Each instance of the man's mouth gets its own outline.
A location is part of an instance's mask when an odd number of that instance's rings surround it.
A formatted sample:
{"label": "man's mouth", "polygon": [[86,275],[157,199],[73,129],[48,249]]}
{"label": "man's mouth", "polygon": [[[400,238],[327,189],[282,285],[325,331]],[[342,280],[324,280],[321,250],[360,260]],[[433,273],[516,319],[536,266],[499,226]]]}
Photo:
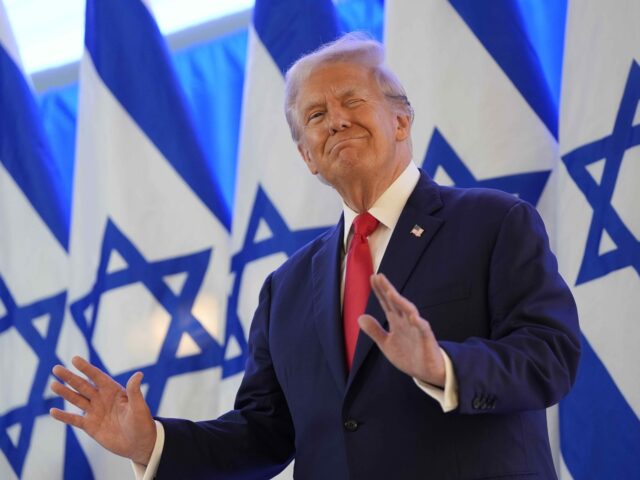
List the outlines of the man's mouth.
{"label": "man's mouth", "polygon": [[362,139],[364,137],[350,137],[348,138],[342,139],[330,146],[329,153],[330,153],[337,147],[354,140]]}

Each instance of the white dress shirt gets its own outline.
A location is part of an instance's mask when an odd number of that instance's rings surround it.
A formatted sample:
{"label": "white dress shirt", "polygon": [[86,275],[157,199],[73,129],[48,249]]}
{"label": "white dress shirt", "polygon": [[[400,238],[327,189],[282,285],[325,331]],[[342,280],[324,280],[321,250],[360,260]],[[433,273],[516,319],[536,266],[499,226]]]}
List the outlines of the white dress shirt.
{"label": "white dress shirt", "polygon": [[[372,256],[373,270],[377,272],[395,227],[408,199],[418,182],[420,175],[419,170],[411,161],[400,175],[375,202],[368,212],[380,222],[379,226],[368,238],[369,246]],[[445,389],[428,384],[414,378],[417,386],[440,404],[444,412],[452,411],[458,406],[457,383],[451,360],[445,352],[441,349],[445,365]],[[344,238],[342,260],[342,271],[341,302],[343,302],[346,267],[346,253],[353,234],[351,227],[355,218],[358,214],[343,202],[344,220]]]}
{"label": "white dress shirt", "polygon": [[[411,162],[400,175],[377,200],[368,212],[380,222],[378,228],[368,237],[369,245],[372,254],[373,270],[377,272],[394,229],[408,199],[418,182],[420,175],[415,163]],[[414,379],[417,386],[440,404],[444,412],[452,411],[458,406],[457,383],[451,360],[445,352],[441,349],[445,365],[445,385],[444,389]],[[154,478],[161,456],[164,443],[164,430],[160,422],[156,421],[157,431],[157,439],[149,463],[146,467],[135,463],[133,467],[137,480],[150,480]],[[355,218],[359,214],[343,203],[344,219],[344,233],[341,268],[342,272],[341,293],[341,303],[344,295],[344,281],[346,269],[346,256],[347,248],[352,237],[351,227]]]}

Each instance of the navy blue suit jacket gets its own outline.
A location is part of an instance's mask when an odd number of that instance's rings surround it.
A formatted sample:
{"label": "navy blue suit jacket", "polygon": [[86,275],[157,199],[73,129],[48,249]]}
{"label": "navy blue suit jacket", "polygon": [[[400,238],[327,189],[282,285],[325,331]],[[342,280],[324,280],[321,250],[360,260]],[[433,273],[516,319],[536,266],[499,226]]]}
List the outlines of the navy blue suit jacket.
{"label": "navy blue suit jacket", "polygon": [[[452,361],[459,386],[459,408],[447,414],[406,375],[394,368],[366,335],[359,336],[352,370],[347,373],[341,326],[340,273],[343,222],[296,253],[264,282],[249,338],[250,354],[234,410],[213,421],[196,423],[162,418],[166,438],[157,478],[271,478],[295,457],[295,477],[302,479],[548,479],[555,478],[547,435],[545,408],[559,401],[571,389],[579,357],[578,321],[574,301],[558,270],[541,220],[533,207],[509,194],[483,189],[459,189],[440,187],[423,173],[401,215],[379,268],[405,297],[417,306]],[[385,326],[385,315],[372,294],[366,310]],[[410,233],[415,224],[425,229],[420,238]]]}

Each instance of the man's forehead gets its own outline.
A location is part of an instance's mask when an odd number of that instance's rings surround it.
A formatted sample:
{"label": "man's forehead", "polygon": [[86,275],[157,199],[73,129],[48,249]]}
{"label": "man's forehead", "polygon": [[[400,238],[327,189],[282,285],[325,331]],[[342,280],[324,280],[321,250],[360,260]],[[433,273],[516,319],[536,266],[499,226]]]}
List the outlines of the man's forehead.
{"label": "man's forehead", "polygon": [[300,97],[303,102],[311,98],[316,99],[323,98],[328,94],[332,96],[340,98],[354,94],[367,89],[367,86],[353,82],[343,82],[345,83],[327,84],[321,85],[321,88],[313,88],[313,85],[308,86],[311,88],[304,88],[300,91],[304,94]]}
{"label": "man's forehead", "polygon": [[323,82],[329,79],[342,83],[349,80],[362,82],[371,76],[372,72],[371,68],[357,63],[341,62],[333,62],[318,65],[308,73],[302,84],[312,84],[319,81]]}
{"label": "man's forehead", "polygon": [[367,68],[359,65],[349,64],[332,64],[318,68],[310,73],[301,85],[299,100],[299,105],[304,105],[308,103],[314,103],[324,98],[329,95],[340,98],[372,90],[371,73]]}

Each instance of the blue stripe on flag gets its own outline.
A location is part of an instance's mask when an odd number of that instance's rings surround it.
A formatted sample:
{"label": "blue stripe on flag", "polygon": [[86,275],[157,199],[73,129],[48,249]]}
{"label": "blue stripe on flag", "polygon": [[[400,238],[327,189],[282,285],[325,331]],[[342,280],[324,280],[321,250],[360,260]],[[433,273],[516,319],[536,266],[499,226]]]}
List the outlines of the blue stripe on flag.
{"label": "blue stripe on flag", "polygon": [[191,118],[186,108],[186,100],[176,77],[162,36],[152,16],[145,5],[140,0],[88,0],[86,12],[85,43],[98,73],[113,94],[175,169],[229,231],[231,223],[231,214],[212,169],[208,163],[195,132]]}
{"label": "blue stripe on flag", "polygon": [[566,0],[540,0],[533,2],[529,0],[517,0],[522,16],[523,23],[527,31],[527,36],[538,56],[548,85],[553,98],[555,109],[559,110],[562,75],[562,68],[564,56],[564,39],[567,9]]}
{"label": "blue stripe on flag", "polygon": [[[488,1],[466,0],[449,0],[452,5],[512,82],[527,102],[555,137],[558,138],[558,109],[551,89],[545,78],[545,72],[539,56],[527,35],[527,28],[516,2],[509,0],[492,0]],[[557,28],[564,28],[564,16],[558,20]]]}
{"label": "blue stripe on flag", "polygon": [[48,140],[51,154],[56,162],[61,173],[64,189],[69,192],[73,192],[73,176],[75,152],[76,123],[78,92],[78,84],[74,83],[66,87],[49,91],[38,98],[39,105],[42,117],[42,124]]}
{"label": "blue stripe on flag", "polygon": [[384,0],[350,0],[336,3],[336,11],[339,23],[340,30],[344,32],[355,31],[361,31],[366,32],[379,42],[383,42],[384,10]]}
{"label": "blue stripe on flag", "polygon": [[203,148],[211,160],[227,205],[233,205],[237,156],[247,45],[247,30],[243,29],[222,39],[192,47],[173,57],[176,73],[185,90],[187,99],[190,104],[196,128],[199,132]]}
{"label": "blue stripe on flag", "polygon": [[88,460],[80,445],[75,432],[71,427],[67,426],[66,429],[65,452],[63,480],[90,480],[95,478]]}
{"label": "blue stripe on flag", "polygon": [[333,40],[338,36],[339,32],[335,9],[331,0],[256,0],[253,21],[256,32],[283,74],[301,56],[314,50],[323,44]]}
{"label": "blue stripe on flag", "polygon": [[0,46],[0,160],[61,245],[68,250],[71,201],[70,189],[65,189],[61,174],[54,165],[41,122],[41,117],[30,88],[18,67],[4,49]]}
{"label": "blue stripe on flag", "polygon": [[575,479],[626,479],[635,478],[640,470],[640,421],[623,396],[595,352],[583,335],[582,340],[582,355],[576,383],[572,391],[560,404],[560,424],[561,448],[566,465]]}

